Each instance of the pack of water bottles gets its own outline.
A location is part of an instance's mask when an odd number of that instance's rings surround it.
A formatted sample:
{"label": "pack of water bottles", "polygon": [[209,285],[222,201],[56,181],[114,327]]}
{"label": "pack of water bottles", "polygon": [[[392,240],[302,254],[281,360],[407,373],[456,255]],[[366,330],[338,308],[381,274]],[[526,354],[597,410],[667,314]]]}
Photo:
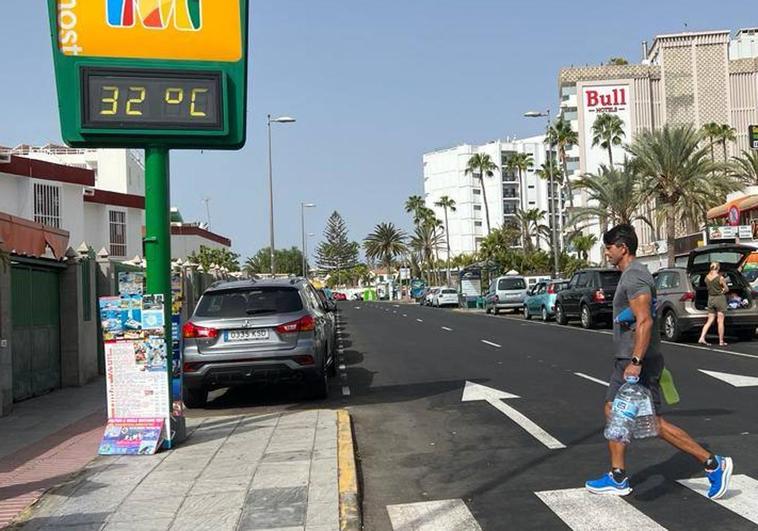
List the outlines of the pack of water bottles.
{"label": "pack of water bottles", "polygon": [[604,433],[605,438],[610,441],[614,441],[629,444],[632,439],[640,439],[658,436],[658,426],[650,391],[638,384],[639,378],[630,376],[626,378],[626,382],[618,391],[612,404],[611,410]]}

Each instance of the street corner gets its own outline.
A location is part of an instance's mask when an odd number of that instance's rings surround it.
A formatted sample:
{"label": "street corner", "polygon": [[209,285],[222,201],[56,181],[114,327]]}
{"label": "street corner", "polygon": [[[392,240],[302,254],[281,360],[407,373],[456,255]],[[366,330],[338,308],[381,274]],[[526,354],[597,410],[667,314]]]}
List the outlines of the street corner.
{"label": "street corner", "polygon": [[362,529],[361,503],[356,462],[356,450],[352,427],[352,419],[347,409],[342,409],[337,412],[338,436],[338,466],[339,488],[340,522],[340,530],[345,531],[354,531]]}

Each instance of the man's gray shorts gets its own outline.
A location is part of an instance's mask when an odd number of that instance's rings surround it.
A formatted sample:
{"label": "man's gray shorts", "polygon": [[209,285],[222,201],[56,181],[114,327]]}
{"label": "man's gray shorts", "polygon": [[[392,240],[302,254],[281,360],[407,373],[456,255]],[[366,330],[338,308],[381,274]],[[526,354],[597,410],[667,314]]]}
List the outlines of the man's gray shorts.
{"label": "man's gray shorts", "polygon": [[[660,380],[664,365],[664,361],[662,356],[656,356],[649,359],[645,358],[643,361],[639,384],[648,389],[651,394],[656,415],[660,415],[661,405],[661,393]],[[613,371],[610,378],[610,384],[606,396],[606,402],[612,402],[621,386],[625,383],[624,376],[624,372],[626,368],[631,361],[630,359],[616,359],[614,365]]]}

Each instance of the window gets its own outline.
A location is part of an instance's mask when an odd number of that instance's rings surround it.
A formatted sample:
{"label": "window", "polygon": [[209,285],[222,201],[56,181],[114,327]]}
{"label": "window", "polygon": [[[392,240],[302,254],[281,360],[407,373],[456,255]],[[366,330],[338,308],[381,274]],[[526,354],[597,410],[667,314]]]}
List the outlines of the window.
{"label": "window", "polygon": [[481,195],[481,189],[473,189],[473,194],[476,195]]}
{"label": "window", "polygon": [[620,279],[621,273],[618,271],[604,271],[599,273],[600,283],[600,287],[607,289],[615,289]]}
{"label": "window", "polygon": [[576,282],[575,287],[578,288],[583,288],[588,286],[589,285],[590,277],[587,273],[579,273]]}
{"label": "window", "polygon": [[126,212],[111,210],[109,212],[110,256],[124,257],[127,256],[126,233]]}
{"label": "window", "polygon": [[524,290],[527,288],[526,283],[524,279],[520,277],[516,277],[512,278],[503,278],[499,279],[498,284],[498,290]]}
{"label": "window", "polygon": [[656,278],[656,290],[665,290],[677,288],[680,286],[680,278],[678,273],[674,272],[664,272],[659,274]]}
{"label": "window", "polygon": [[475,227],[480,227],[482,226],[482,222],[480,221],[475,221],[474,223]]}
{"label": "window", "polygon": [[474,211],[480,211],[482,210],[482,206],[480,205],[474,205]]}
{"label": "window", "polygon": [[260,288],[214,291],[206,294],[201,298],[196,311],[197,317],[231,318],[267,314],[296,312],[303,309],[303,303],[297,288],[264,287]]}
{"label": "window", "polygon": [[60,198],[61,194],[60,187],[55,185],[35,183],[33,188],[34,196],[33,204],[34,210],[34,221],[52,227],[57,228],[61,228],[61,202]]}

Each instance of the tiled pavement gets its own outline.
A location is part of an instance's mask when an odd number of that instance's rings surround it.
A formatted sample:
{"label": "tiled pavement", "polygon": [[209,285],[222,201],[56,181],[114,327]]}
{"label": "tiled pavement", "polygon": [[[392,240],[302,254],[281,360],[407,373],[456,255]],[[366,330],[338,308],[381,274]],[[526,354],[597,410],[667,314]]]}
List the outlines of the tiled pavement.
{"label": "tiled pavement", "polygon": [[289,414],[275,414],[252,417],[218,417],[196,421],[190,425],[191,436],[174,450],[153,456],[101,457],[92,462],[80,476],[47,494],[18,528],[26,530],[80,529],[129,530],[219,530],[337,531],[339,527],[339,507],[337,467],[337,424],[335,411],[314,410]]}

